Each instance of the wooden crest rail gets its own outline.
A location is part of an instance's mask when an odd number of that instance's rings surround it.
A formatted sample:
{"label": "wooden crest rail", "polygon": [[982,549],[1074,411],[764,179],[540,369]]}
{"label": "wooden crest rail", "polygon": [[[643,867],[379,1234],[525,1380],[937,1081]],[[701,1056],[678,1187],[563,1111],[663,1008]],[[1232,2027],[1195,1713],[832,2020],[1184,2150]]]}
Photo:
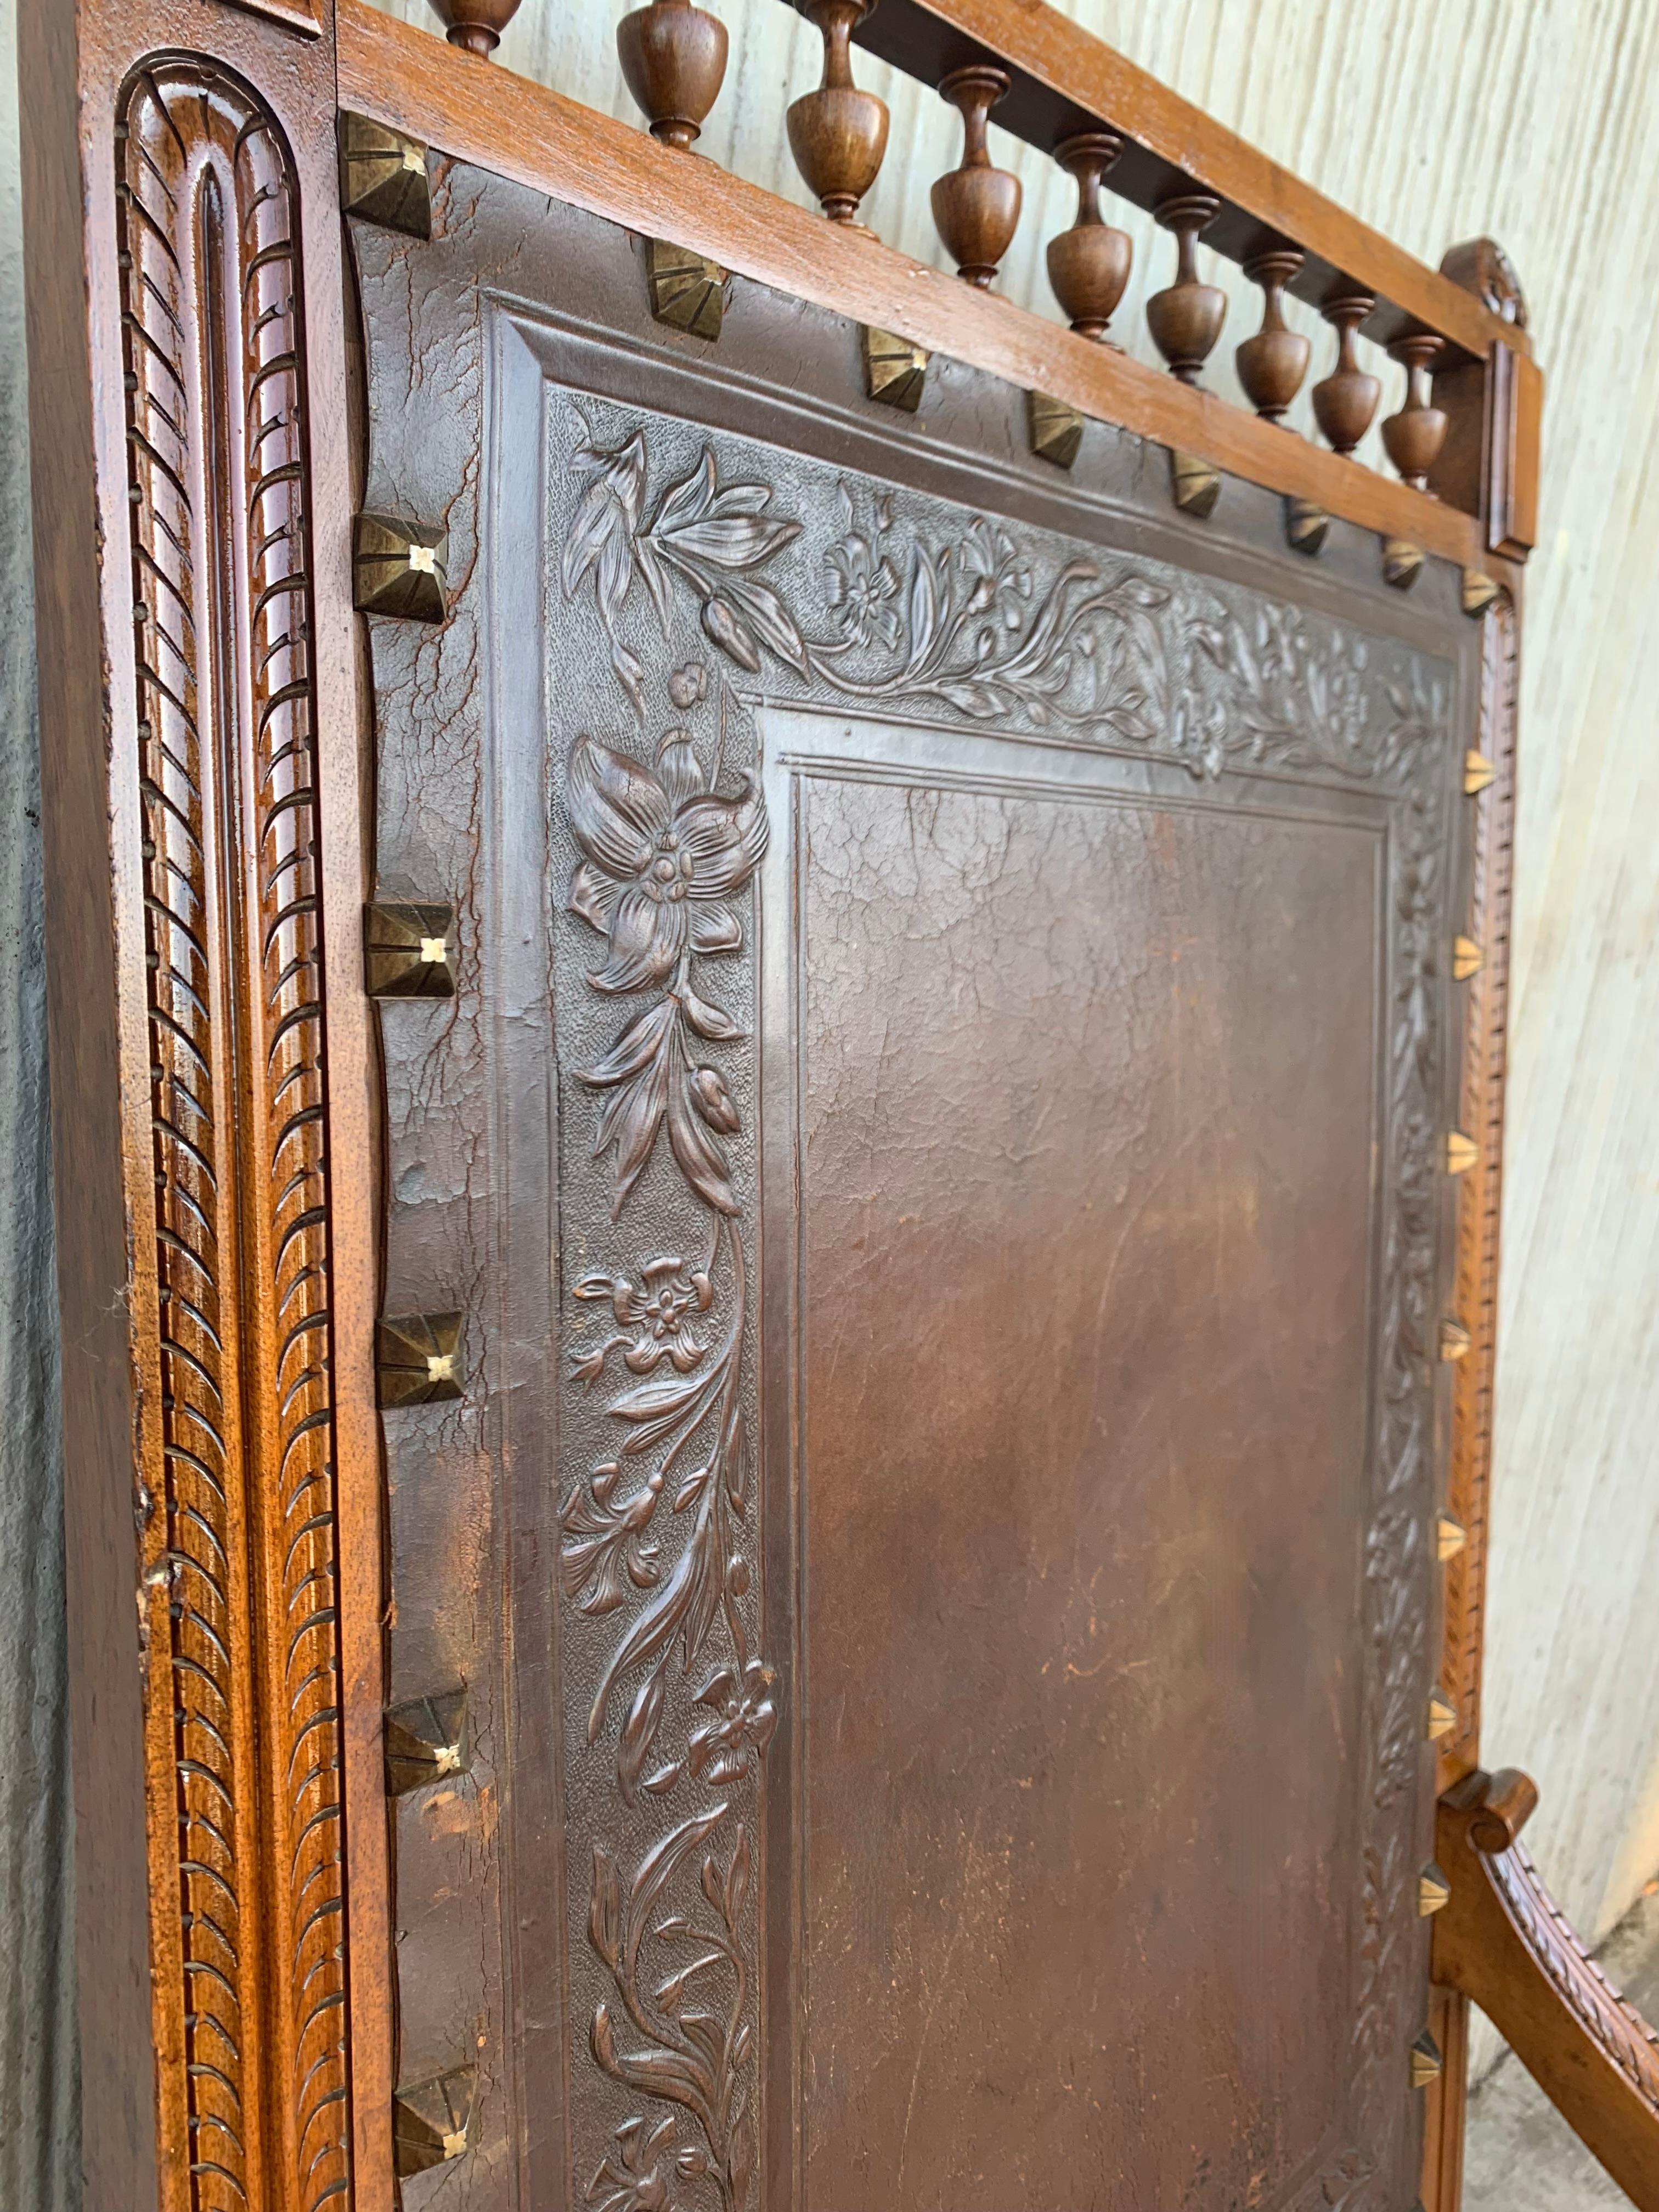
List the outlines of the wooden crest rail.
{"label": "wooden crest rail", "polygon": [[[823,210],[811,214],[688,150],[720,94],[726,33],[689,0],[659,0],[628,16],[617,33],[652,136],[516,77],[488,58],[519,0],[435,0],[448,44],[350,0],[31,0],[21,26],[40,689],[67,1465],[87,2199],[89,2207],[381,2212],[400,2181],[470,2154],[476,2069],[411,2082],[399,2064],[387,1796],[453,1772],[465,1756],[464,1699],[447,1681],[386,1716],[388,1583],[380,1412],[460,1395],[462,1317],[381,1313],[385,1128],[373,999],[452,992],[459,953],[454,908],[378,892],[369,664],[356,611],[397,621],[443,620],[459,583],[444,520],[366,510],[356,310],[344,273],[341,216],[423,238],[437,164],[465,165],[639,234],[665,326],[714,341],[734,278],[862,326],[865,397],[878,407],[924,406],[933,356],[1026,394],[1030,453],[1070,467],[1089,422],[1116,425],[1166,452],[1170,511],[1199,526],[1243,481],[1284,501],[1289,544],[1318,559],[1334,520],[1374,538],[1375,576],[1408,592],[1429,563],[1451,564],[1464,614],[1483,626],[1474,741],[1461,774],[1474,811],[1469,898],[1437,958],[1463,994],[1459,1123],[1436,1139],[1443,1172],[1457,1176],[1455,1310],[1425,1323],[1420,1358],[1452,1370],[1432,1546],[1443,1577],[1442,1657],[1424,1712],[1443,1796],[1438,1861],[1418,1878],[1419,1909],[1436,1914],[1432,2013],[1407,2064],[1427,2092],[1422,2196],[1427,2212],[1455,2212],[1462,2180],[1462,2051],[1472,1999],[1486,2008],[1636,2201],[1659,2209],[1659,2063],[1653,2035],[1583,1958],[1515,1836],[1529,1806],[1525,1779],[1478,1767],[1481,1610],[1491,1437],[1517,667],[1522,567],[1535,534],[1540,380],[1514,272],[1490,241],[1455,247],[1434,271],[1400,252],[1036,0],[811,0],[825,68],[790,108],[791,145]],[[861,49],[933,86],[962,113],[964,157],[934,188],[934,214],[958,276],[917,264],[883,245],[856,216],[879,169],[888,119],[857,88]],[[1069,331],[1000,297],[994,282],[1020,218],[1018,182],[993,165],[987,116],[1053,155],[1079,191],[1079,216],[1048,247]],[[1170,233],[1168,282],[1146,308],[1158,361],[1135,358],[1114,323],[1130,244],[1108,219],[1113,194]],[[1204,389],[1225,297],[1202,279],[1200,251],[1241,264],[1262,290],[1261,327],[1237,347],[1253,414]],[[729,2112],[678,2171],[728,2211],[756,2202],[741,2122]],[[667,2203],[644,2135],[619,2132],[588,2200],[624,2212]],[[698,1146],[737,1126],[723,1077],[699,1069],[700,1119],[676,1139],[686,1171],[728,1224],[735,1208]],[[1287,294],[1330,326],[1314,399],[1322,445],[1281,421],[1313,364],[1308,342],[1285,326]],[[711,590],[703,629],[744,668],[782,618],[750,595],[754,636]],[[734,1673],[725,1729],[763,1754],[776,1718],[767,1686]],[[1382,348],[1400,401],[1382,428],[1394,475],[1352,458],[1380,411]],[[620,1972],[619,1898],[595,1874],[593,1944]],[[735,1929],[748,1861],[732,1854],[715,1884]]]}

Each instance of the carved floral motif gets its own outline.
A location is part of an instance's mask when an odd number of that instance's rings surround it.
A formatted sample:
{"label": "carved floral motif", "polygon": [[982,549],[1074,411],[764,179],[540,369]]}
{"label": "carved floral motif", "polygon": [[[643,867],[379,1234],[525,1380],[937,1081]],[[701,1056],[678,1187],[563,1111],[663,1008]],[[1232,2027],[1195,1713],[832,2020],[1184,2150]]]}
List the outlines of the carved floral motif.
{"label": "carved floral motif", "polygon": [[[1395,802],[1385,1318],[1377,1466],[1366,1540],[1368,1806],[1353,2051],[1354,2136],[1297,2202],[1374,2212],[1400,2163],[1409,1942],[1417,1940],[1413,1822],[1426,1659],[1420,1590],[1431,1408],[1427,1382],[1436,1263],[1437,955],[1443,918],[1442,787],[1449,741],[1446,684],[1415,660],[1408,680],[1381,682],[1365,640],[1298,610],[1255,599],[1240,605],[1152,564],[1072,556],[1045,568],[1029,537],[981,516],[937,543],[900,524],[892,493],[838,488],[839,536],[819,550],[820,609],[791,599],[811,563],[783,559],[804,533],[762,482],[721,482],[714,446],[656,492],[644,428],[607,447],[592,435],[575,459],[581,488],[559,572],[568,600],[592,593],[623,695],[643,726],[647,683],[634,592],[675,647],[677,600],[690,593],[705,640],[737,668],[817,698],[950,719],[1176,762],[1197,778],[1261,768],[1364,783]],[[726,2212],[747,2203],[756,2146],[748,1799],[778,1725],[773,1671],[750,1644],[743,1401],[747,1264],[730,1151],[743,1121],[720,1057],[745,1031],[702,988],[696,963],[744,951],[744,902],[767,839],[762,797],[747,774],[721,789],[729,695],[720,687],[712,770],[690,728],[669,728],[646,760],[583,733],[568,755],[566,820],[580,851],[568,906],[605,943],[587,982],[605,997],[651,994],[576,1081],[598,1096],[592,1149],[608,1163],[613,1219],[620,1223],[666,1131],[673,1168],[708,1225],[704,1256],[606,1263],[576,1285],[576,1299],[609,1310],[613,1332],[573,1353],[572,1389],[592,1389],[617,1354],[629,1382],[604,1407],[619,1442],[562,1508],[565,1591],[586,1615],[618,1618],[587,1719],[590,1746],[616,1723],[615,1773],[624,1808],[713,1790],[648,1848],[627,1881],[608,1845],[596,1844],[587,1938],[614,1990],[592,2012],[589,2042],[598,2065],[633,2093],[671,2105],[697,2132],[672,2161],[670,2121],[625,2120],[588,2193],[607,2212],[668,2206],[674,2180],[702,2182]],[[709,698],[708,672],[693,659],[666,678],[675,710],[690,718]],[[642,1963],[648,1946],[665,1962],[654,1983]]]}

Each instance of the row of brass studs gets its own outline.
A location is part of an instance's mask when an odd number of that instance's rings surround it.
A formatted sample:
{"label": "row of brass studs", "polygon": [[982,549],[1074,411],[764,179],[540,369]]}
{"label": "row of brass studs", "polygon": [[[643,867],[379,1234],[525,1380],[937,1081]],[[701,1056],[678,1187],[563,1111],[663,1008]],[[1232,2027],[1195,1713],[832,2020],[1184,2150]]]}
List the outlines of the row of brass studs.
{"label": "row of brass studs", "polygon": [[[1413,2044],[1408,2056],[1412,2087],[1425,2090],[1440,2077],[1444,2061],[1433,2037],[1426,2029]],[[1420,1917],[1431,1917],[1450,1902],[1449,1881],[1441,1867],[1432,1860],[1419,1872],[1418,1909]],[[1427,1701],[1424,1734],[1430,1742],[1437,1742],[1455,1730],[1459,1718],[1455,1706],[1437,1683]],[[1468,1545],[1467,1529],[1450,1515],[1441,1510],[1435,1520],[1435,1557],[1442,1566],[1459,1555]],[[1473,1346],[1470,1332],[1460,1320],[1445,1316],[1439,1325],[1438,1352],[1441,1362],[1454,1364],[1467,1357]],[[1460,1176],[1479,1164],[1479,1147],[1461,1130],[1452,1129],[1445,1139],[1444,1167],[1449,1175]],[[1451,969],[1454,981],[1463,981],[1478,973],[1483,963],[1482,950],[1474,939],[1460,934],[1453,939]],[[1497,774],[1493,763],[1473,750],[1465,755],[1462,787],[1466,795],[1475,796],[1489,786]],[[1497,596],[1498,586],[1475,572],[1466,572],[1463,595],[1464,610],[1472,615],[1482,614]]]}
{"label": "row of brass studs", "polygon": [[[366,511],[355,520],[353,550],[354,603],[360,611],[396,619],[441,623],[447,613],[447,535],[446,530],[402,517]],[[365,988],[376,1000],[449,998],[455,993],[456,915],[453,904],[428,901],[376,901],[365,910]],[[432,234],[427,149],[360,115],[340,118],[341,191],[345,211],[423,240]],[[459,1686],[388,1708],[382,1724],[386,1790],[393,1799],[465,1773],[471,1763],[466,1689]],[[461,1397],[461,1313],[383,1316],[377,1325],[378,1400],[382,1408],[420,1407]],[[469,2146],[477,2092],[478,2066],[471,2059],[393,2092],[392,2124],[395,2173],[404,2180],[460,2156]]]}

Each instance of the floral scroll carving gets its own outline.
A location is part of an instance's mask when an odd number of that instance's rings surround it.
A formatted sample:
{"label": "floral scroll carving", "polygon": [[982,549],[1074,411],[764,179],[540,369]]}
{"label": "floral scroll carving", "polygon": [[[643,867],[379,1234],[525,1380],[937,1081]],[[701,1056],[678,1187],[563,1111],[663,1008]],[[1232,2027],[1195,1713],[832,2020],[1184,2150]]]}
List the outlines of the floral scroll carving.
{"label": "floral scroll carving", "polygon": [[[635,2101],[589,2170],[598,2212],[649,2212],[693,2197],[738,2212],[751,2201],[756,2150],[754,1795],[779,1720],[775,1683],[752,1630],[744,1373],[750,1317],[741,1174],[750,1103],[732,1070],[745,1042],[750,884],[768,836],[761,793],[727,758],[742,682],[826,709],[963,721],[1012,738],[1156,759],[1209,782],[1238,769],[1364,788],[1389,802],[1392,822],[1386,1243],[1376,1466],[1366,1538],[1367,1730],[1364,1936],[1356,1966],[1351,2142],[1296,2202],[1378,2212],[1400,2166],[1416,1918],[1413,1826],[1427,1660],[1420,1601],[1431,1436],[1429,1359],[1437,1265],[1435,1136],[1443,1053],[1436,1012],[1451,716],[1446,672],[1401,652],[1382,669],[1367,640],[1299,609],[1218,590],[1152,562],[1048,547],[1042,534],[974,514],[948,532],[882,486],[846,479],[815,518],[782,514],[772,485],[726,472],[715,442],[658,470],[652,428],[634,418],[608,443],[592,430],[574,460],[574,512],[556,564],[566,606],[598,623],[618,690],[618,729],[559,732],[563,822],[576,854],[565,901],[592,955],[582,971],[593,1000],[618,1008],[604,1050],[568,1073],[617,1235],[644,1209],[657,1224],[670,1186],[693,1208],[701,1235],[596,1251],[568,1294],[593,1325],[574,1342],[568,1388],[578,1403],[602,1393],[606,1450],[562,1504],[566,1602],[611,1635],[593,1663],[586,1742],[611,1759],[620,1823],[662,1817],[635,1854],[595,1842],[586,1937],[606,1986],[586,2022],[592,2058]],[[694,642],[727,680],[690,659],[666,678],[678,723],[647,736],[651,629],[670,659]]]}

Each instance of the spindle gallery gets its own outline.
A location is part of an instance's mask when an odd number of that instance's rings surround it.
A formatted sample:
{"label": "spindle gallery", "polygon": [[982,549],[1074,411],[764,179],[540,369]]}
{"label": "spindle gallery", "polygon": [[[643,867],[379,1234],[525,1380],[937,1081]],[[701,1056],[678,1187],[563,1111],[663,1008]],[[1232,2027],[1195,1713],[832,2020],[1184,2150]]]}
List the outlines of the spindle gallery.
{"label": "spindle gallery", "polygon": [[[1468,2006],[1482,2004],[1648,2212],[1659,2212],[1657,2046],[1571,1942],[1516,1839],[1530,1789],[1480,1767],[1478,1735],[1522,571],[1535,532],[1540,382],[1515,272],[1489,240],[1428,268],[1038,0],[647,0],[608,16],[590,105],[562,0],[441,0],[420,26],[360,0],[40,0],[20,10],[30,311],[51,373],[30,380],[49,954],[65,1442],[78,1707],[76,1870],[90,2201],[136,2212],[392,2212],[397,2201],[653,2212],[1266,2203],[1455,2212]],[[933,232],[899,203],[894,133],[921,114]],[[787,191],[738,173],[787,124]]]}

